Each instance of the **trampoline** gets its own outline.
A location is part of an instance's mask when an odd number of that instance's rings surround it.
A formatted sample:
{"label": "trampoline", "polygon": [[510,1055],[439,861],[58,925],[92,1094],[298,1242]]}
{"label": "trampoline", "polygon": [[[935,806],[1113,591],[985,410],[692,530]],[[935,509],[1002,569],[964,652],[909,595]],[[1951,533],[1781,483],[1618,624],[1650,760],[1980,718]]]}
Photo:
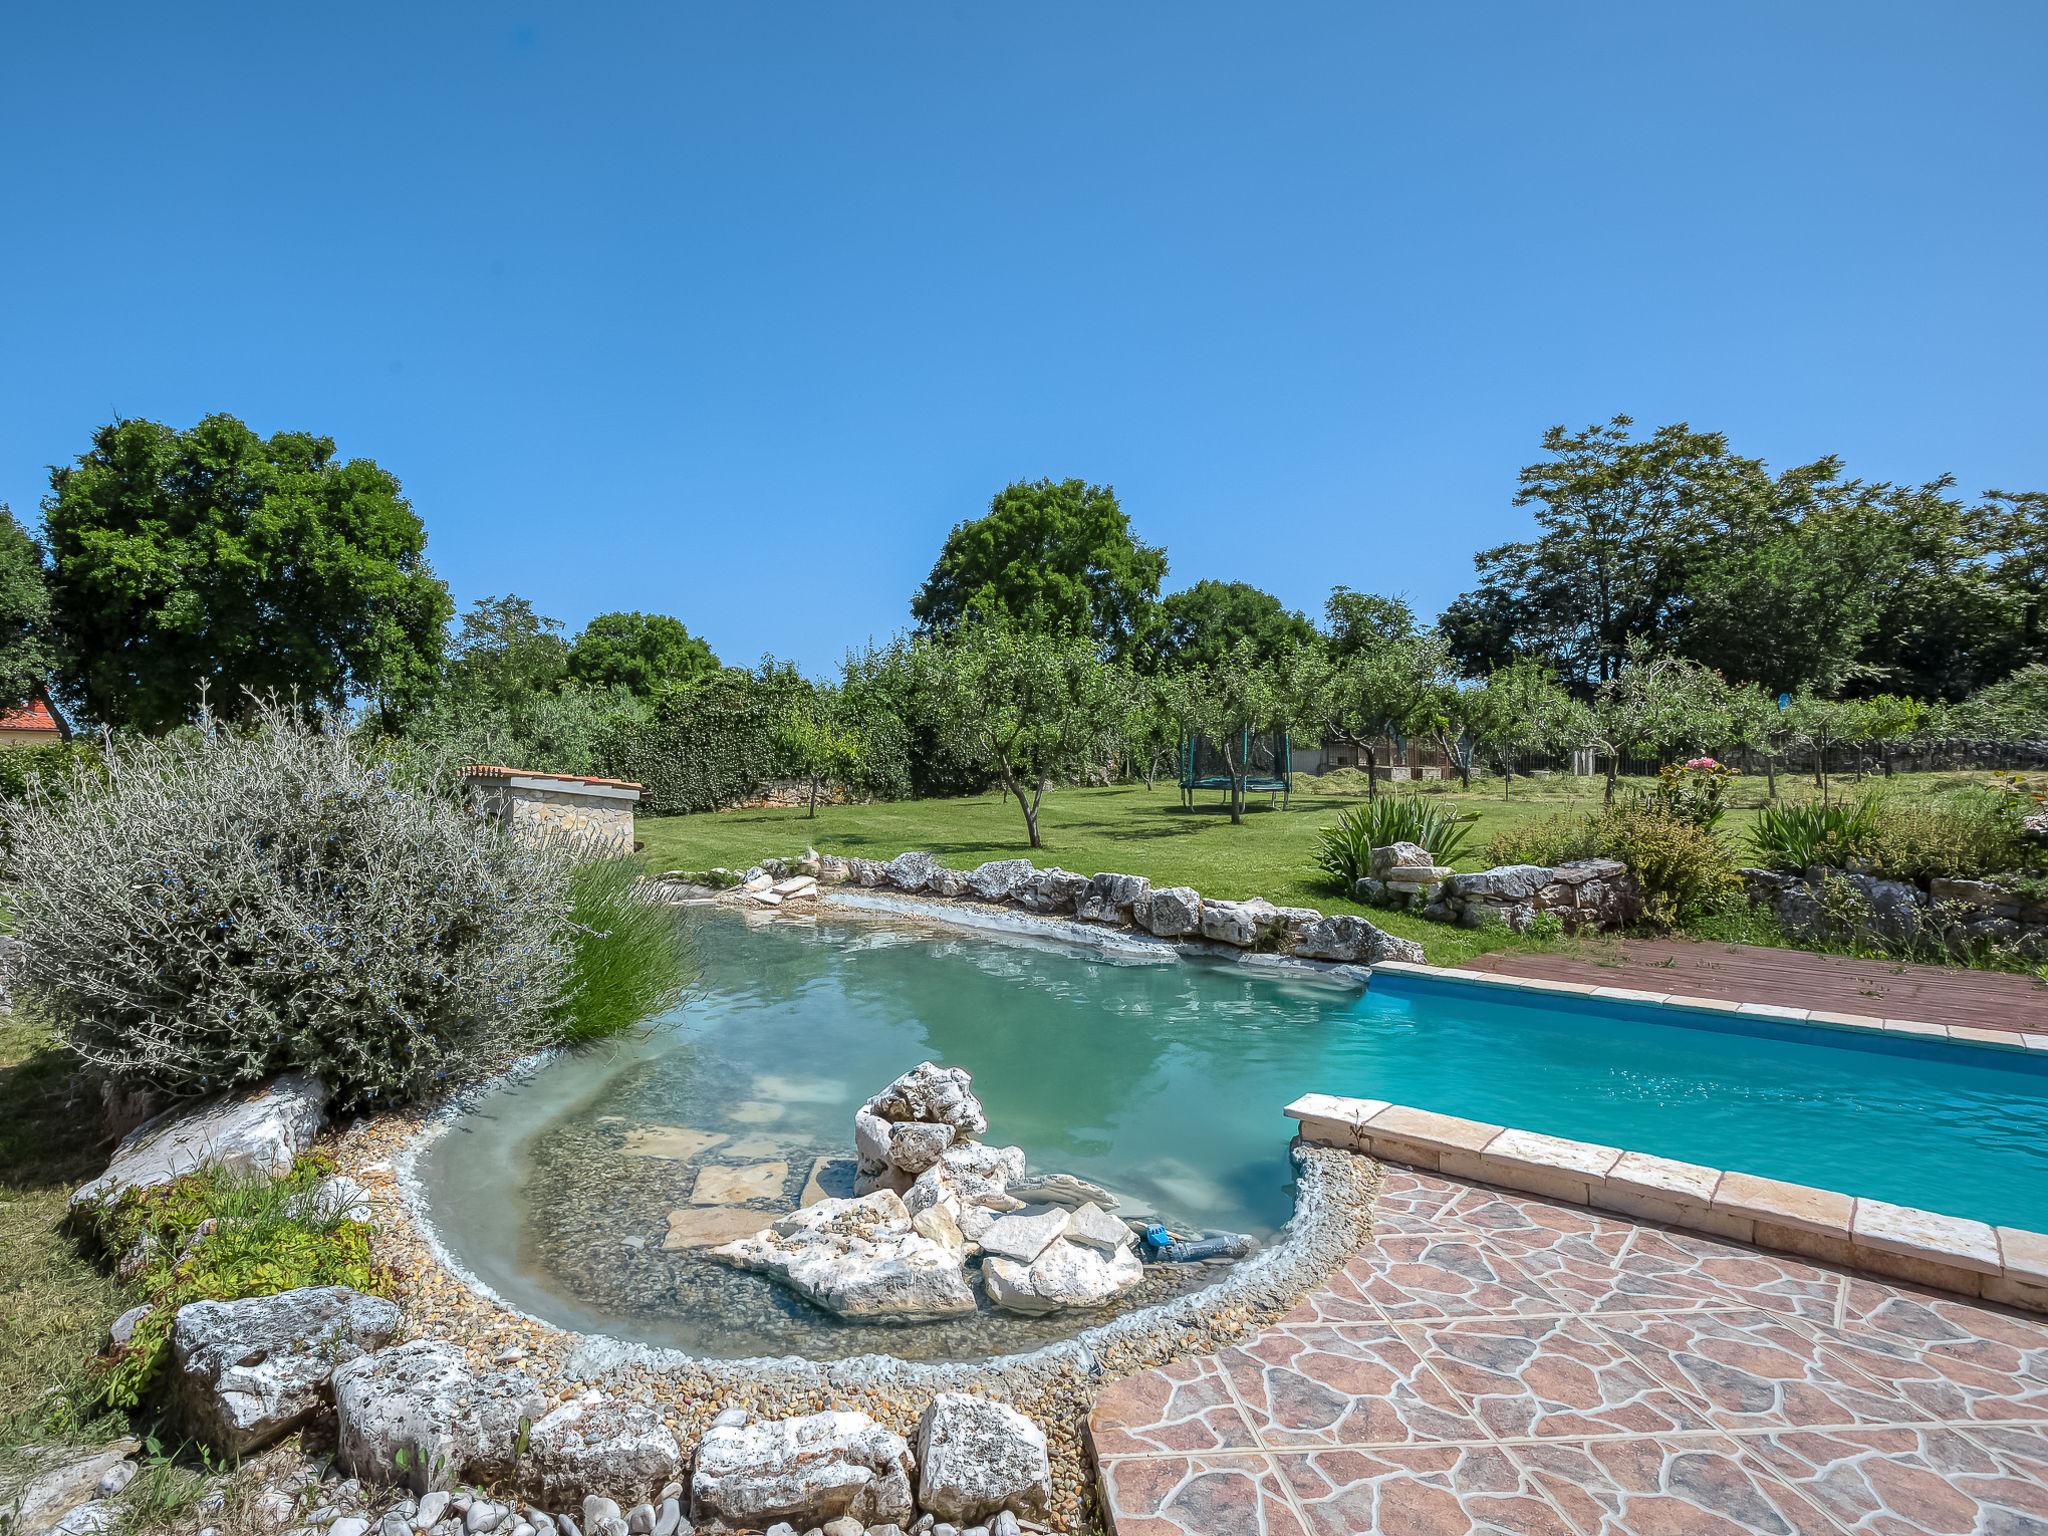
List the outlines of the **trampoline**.
{"label": "trampoline", "polygon": [[[1286,731],[1239,732],[1236,757],[1244,767],[1244,794],[1263,793],[1285,805],[1291,793],[1291,744]],[[1183,806],[1193,806],[1197,791],[1208,789],[1221,790],[1228,801],[1234,783],[1224,749],[1212,738],[1196,735],[1183,740],[1180,756],[1180,787]]]}

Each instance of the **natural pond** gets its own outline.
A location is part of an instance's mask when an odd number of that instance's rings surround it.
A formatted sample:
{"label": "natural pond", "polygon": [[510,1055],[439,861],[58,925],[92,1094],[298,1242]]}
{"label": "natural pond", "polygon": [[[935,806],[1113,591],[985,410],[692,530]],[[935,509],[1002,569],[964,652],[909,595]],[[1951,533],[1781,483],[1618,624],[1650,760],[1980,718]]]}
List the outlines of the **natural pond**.
{"label": "natural pond", "polygon": [[765,1277],[719,1265],[702,1251],[796,1206],[814,1175],[834,1194],[850,1193],[853,1112],[868,1096],[923,1059],[968,1069],[990,1122],[986,1142],[1023,1146],[1034,1173],[1071,1172],[1117,1194],[1122,1216],[1154,1215],[1179,1232],[1238,1231],[1269,1241],[1293,1210],[1285,1104],[1311,1090],[1383,1099],[2021,1226],[2048,1227],[2048,1074],[2038,1056],[1381,974],[1371,985],[1212,961],[1112,955],[1045,941],[831,913],[814,920],[748,920],[721,908],[678,914],[695,929],[703,981],[684,1007],[619,1047],[559,1058],[526,1080],[489,1093],[422,1150],[417,1167],[427,1215],[455,1259],[509,1302],[554,1323],[718,1357],[795,1354],[824,1359],[874,1351],[935,1360],[1028,1350],[1218,1277],[1216,1268],[1160,1266],[1110,1309],[1033,1318],[993,1313],[903,1325],[839,1322]]}

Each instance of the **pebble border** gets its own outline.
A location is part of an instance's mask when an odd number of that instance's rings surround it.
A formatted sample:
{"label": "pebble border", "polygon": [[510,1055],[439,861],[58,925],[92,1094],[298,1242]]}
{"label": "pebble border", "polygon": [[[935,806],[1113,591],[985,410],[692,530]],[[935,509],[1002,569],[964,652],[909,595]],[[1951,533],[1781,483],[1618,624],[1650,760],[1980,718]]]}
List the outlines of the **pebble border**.
{"label": "pebble border", "polygon": [[1290,1104],[1284,1112],[1300,1122],[1302,1140],[1388,1161],[1725,1238],[2037,1312],[2048,1312],[2048,1235],[1626,1150],[1456,1117],[1391,1102],[1311,1093]]}

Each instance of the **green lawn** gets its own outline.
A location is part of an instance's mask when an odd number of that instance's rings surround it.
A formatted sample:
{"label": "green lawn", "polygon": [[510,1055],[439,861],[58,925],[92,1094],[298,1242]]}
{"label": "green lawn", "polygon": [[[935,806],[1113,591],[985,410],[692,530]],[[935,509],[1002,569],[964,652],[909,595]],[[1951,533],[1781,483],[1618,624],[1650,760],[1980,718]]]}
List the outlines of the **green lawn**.
{"label": "green lawn", "polygon": [[[1016,801],[991,794],[964,798],[821,807],[814,821],[795,809],[742,810],[640,820],[645,859],[653,870],[742,868],[766,856],[795,856],[808,843],[827,853],[885,859],[912,848],[929,851],[951,866],[965,869],[990,859],[1021,857],[1087,874],[1109,870],[1144,875],[1157,884],[1185,884],[1224,900],[1261,895],[1280,904],[1313,906],[1328,912],[1365,912],[1386,929],[1419,940],[1435,963],[1452,964],[1484,951],[1531,944],[1504,932],[1472,932],[1361,906],[1322,882],[1311,861],[1314,834],[1363,797],[1357,774],[1314,782],[1283,810],[1257,799],[1243,826],[1233,826],[1215,794],[1188,811],[1172,785],[1060,789],[1048,793],[1041,815],[1043,850],[1030,850]],[[1593,779],[1518,780],[1505,800],[1496,779],[1468,794],[1446,786],[1430,792],[1479,816],[1459,867],[1482,868],[1480,852],[1493,833],[1527,819],[1587,811],[1600,803],[1600,784]],[[1739,847],[1765,791],[1762,779],[1744,779],[1739,782],[1722,829]],[[1887,793],[1920,796],[1982,781],[1983,775],[1902,775],[1888,782]],[[1802,799],[1815,793],[1809,783],[1781,777],[1781,794]],[[1845,779],[1835,791],[1856,794],[1866,786]]]}

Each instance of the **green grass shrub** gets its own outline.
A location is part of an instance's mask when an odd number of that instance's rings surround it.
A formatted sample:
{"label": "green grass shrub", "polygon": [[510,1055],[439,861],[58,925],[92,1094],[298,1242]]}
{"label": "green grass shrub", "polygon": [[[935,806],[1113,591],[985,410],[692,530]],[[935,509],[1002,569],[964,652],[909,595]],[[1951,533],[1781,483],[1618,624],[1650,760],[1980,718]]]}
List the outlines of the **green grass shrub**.
{"label": "green grass shrub", "polygon": [[275,1181],[210,1168],[150,1189],[131,1190],[83,1218],[90,1232],[109,1255],[119,1257],[143,1245],[149,1253],[139,1284],[152,1310],[137,1326],[130,1342],[107,1354],[101,1392],[110,1407],[133,1408],[145,1401],[157,1383],[178,1307],[200,1300],[231,1301],[309,1286],[343,1285],[368,1294],[391,1295],[393,1275],[371,1255],[369,1224],[323,1207],[311,1195],[335,1168],[323,1154],[304,1154]]}
{"label": "green grass shrub", "polygon": [[617,1034],[677,1004],[694,975],[693,956],[683,918],[676,908],[641,900],[637,888],[644,874],[638,859],[621,852],[584,861],[571,875],[571,911],[572,983],[563,1008],[562,1039],[576,1044]]}
{"label": "green grass shrub", "polygon": [[1553,865],[1586,858],[1615,858],[1627,865],[1642,890],[1644,923],[1664,929],[1682,925],[1720,906],[1736,883],[1735,862],[1728,844],[1711,828],[1653,798],[1639,795],[1595,813],[1552,817],[1506,829],[1489,840],[1484,853],[1495,864]]}
{"label": "green grass shrub", "polygon": [[1749,837],[1752,856],[1766,868],[1799,873],[1812,867],[1858,867],[1889,878],[1920,882],[1942,877],[1972,879],[2023,872],[2039,859],[2039,849],[2024,839],[2011,800],[1975,785],[1937,799],[1897,800],[1874,794],[1849,802],[1768,807],[1759,813]]}
{"label": "green grass shrub", "polygon": [[42,1008],[70,1050],[105,1077],[179,1098],[299,1068],[324,1078],[342,1106],[410,1100],[489,1072],[556,1039],[573,976],[570,874],[582,845],[516,836],[472,810],[446,782],[423,779],[370,750],[343,724],[314,722],[274,702],[262,705],[249,729],[203,728],[112,745],[103,784],[75,769],[63,798],[39,785],[0,813],[7,839],[14,931],[27,942],[23,991]]}

